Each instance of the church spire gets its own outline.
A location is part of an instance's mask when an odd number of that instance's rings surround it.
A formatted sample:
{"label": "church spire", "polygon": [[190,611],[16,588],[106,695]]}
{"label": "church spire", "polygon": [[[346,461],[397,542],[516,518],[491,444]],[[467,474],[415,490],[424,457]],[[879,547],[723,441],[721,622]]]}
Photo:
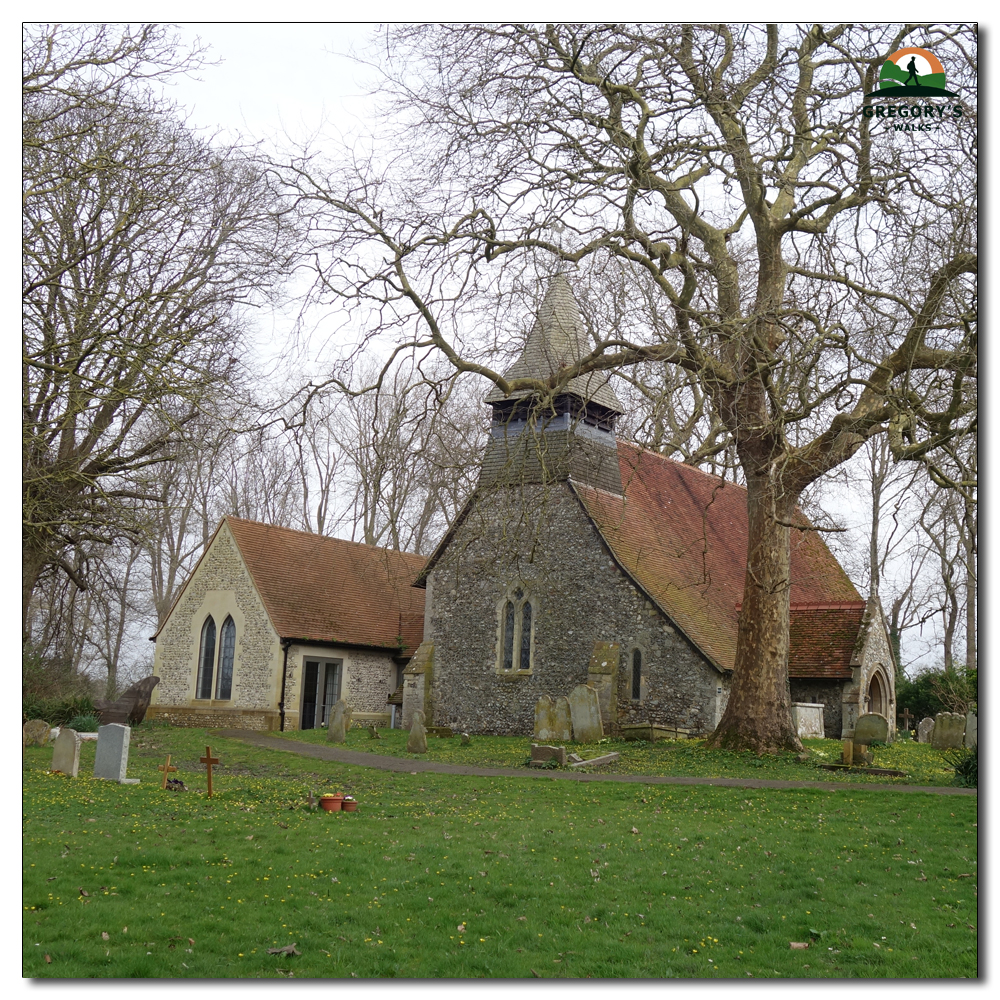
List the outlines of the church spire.
{"label": "church spire", "polygon": [[[520,357],[504,373],[505,379],[528,378],[546,381],[561,369],[577,363],[591,351],[579,306],[566,276],[560,271],[551,278]],[[623,407],[611,387],[606,373],[597,371],[571,379],[561,392],[587,403],[592,403],[615,415],[623,413]],[[507,397],[495,387],[486,397],[486,402],[493,404],[509,399],[519,399],[531,395],[530,390],[522,390]]]}

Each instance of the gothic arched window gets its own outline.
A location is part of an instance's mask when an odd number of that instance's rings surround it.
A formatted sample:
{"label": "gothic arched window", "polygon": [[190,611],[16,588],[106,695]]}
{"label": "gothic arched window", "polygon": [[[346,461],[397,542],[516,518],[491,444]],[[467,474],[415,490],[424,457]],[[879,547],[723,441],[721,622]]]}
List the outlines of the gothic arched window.
{"label": "gothic arched window", "polygon": [[208,616],[202,628],[199,653],[196,698],[201,699],[212,699],[212,683],[215,660],[216,638],[216,626],[213,618]]}
{"label": "gothic arched window", "polygon": [[216,698],[220,700],[231,700],[235,647],[236,631],[235,624],[231,616],[228,616],[222,626],[221,635]]}
{"label": "gothic arched window", "polygon": [[631,683],[631,695],[632,699],[637,701],[641,699],[642,661],[642,651],[638,648],[634,648],[632,654]]}
{"label": "gothic arched window", "polygon": [[532,668],[533,642],[533,629],[536,609],[534,599],[526,596],[522,588],[518,587],[507,594],[499,605],[499,645],[498,668],[501,672],[514,672],[523,673],[530,672]]}

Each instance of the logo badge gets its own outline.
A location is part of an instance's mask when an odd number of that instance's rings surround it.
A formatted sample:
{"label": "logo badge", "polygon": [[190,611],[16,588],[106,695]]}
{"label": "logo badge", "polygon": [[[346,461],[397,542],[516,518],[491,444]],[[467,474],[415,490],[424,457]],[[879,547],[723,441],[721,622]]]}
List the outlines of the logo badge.
{"label": "logo badge", "polygon": [[882,66],[879,78],[879,88],[865,96],[871,98],[902,97],[956,97],[955,93],[945,89],[946,80],[943,66],[933,53],[923,48],[907,47],[892,53]]}

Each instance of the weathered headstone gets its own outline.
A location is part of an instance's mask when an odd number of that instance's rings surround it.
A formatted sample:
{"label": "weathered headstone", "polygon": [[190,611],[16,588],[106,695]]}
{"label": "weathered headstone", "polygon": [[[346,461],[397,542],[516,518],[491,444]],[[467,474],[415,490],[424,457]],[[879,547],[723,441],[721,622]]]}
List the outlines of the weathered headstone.
{"label": "weathered headstone", "polygon": [[414,710],[412,717],[406,749],[411,753],[427,753],[427,741],[426,732],[424,726],[424,713],[419,710]]}
{"label": "weathered headstone", "polygon": [[882,715],[875,713],[867,713],[859,717],[855,726],[854,743],[867,745],[873,742],[886,742],[888,738],[888,722]]}
{"label": "weathered headstone", "polygon": [[464,731],[461,735],[461,746],[468,746],[471,742],[471,738],[469,734]]}
{"label": "weathered headstone", "polygon": [[842,743],[843,748],[842,757],[842,763],[849,766],[853,765],[854,746],[852,738],[843,738]]}
{"label": "weathered headstone", "polygon": [[585,767],[600,766],[611,763],[618,760],[620,756],[618,752],[611,752],[597,757],[570,762],[569,767],[573,769],[579,769]]}
{"label": "weathered headstone", "polygon": [[578,742],[594,742],[604,737],[598,693],[592,686],[580,684],[568,696],[574,740]]}
{"label": "weathered headstone", "polygon": [[547,742],[555,738],[555,704],[550,696],[544,694],[536,701],[534,720],[534,737],[536,741]]}
{"label": "weathered headstone", "polygon": [[617,718],[617,695],[620,652],[619,643],[604,641],[596,641],[593,646],[588,667],[587,684],[597,692],[600,711],[604,729],[610,732]]}
{"label": "weathered headstone", "polygon": [[327,741],[331,742],[342,743],[346,742],[346,736],[350,723],[350,708],[344,699],[340,699],[335,703],[328,728]]}
{"label": "weathered headstone", "polygon": [[23,746],[45,746],[49,741],[51,729],[48,723],[43,720],[30,720],[24,724],[22,732],[22,742]]}
{"label": "weathered headstone", "polygon": [[966,717],[966,724],[964,742],[965,747],[976,747],[978,740],[978,718],[975,712],[970,711]]}
{"label": "weathered headstone", "polygon": [[119,723],[129,723],[138,724],[142,722],[148,709],[152,692],[161,679],[157,676],[152,675],[133,684],[113,702],[95,698],[94,705],[102,724]]}
{"label": "weathered headstone", "polygon": [[792,721],[800,738],[825,738],[823,709],[824,705],[820,703],[791,703]]}
{"label": "weathered headstone", "polygon": [[962,748],[964,739],[966,716],[958,713],[942,712],[935,715],[934,728],[931,742],[934,749]]}
{"label": "weathered headstone", "polygon": [[934,726],[934,718],[926,717],[917,725],[917,742],[922,743],[931,743]]}
{"label": "weathered headstone", "polygon": [[424,728],[427,734],[439,738],[451,738],[454,736],[454,732],[450,727],[444,726],[429,726]]}
{"label": "weathered headstone", "polygon": [[531,743],[530,760],[532,766],[539,766],[546,763],[550,760],[555,759],[560,766],[566,766],[566,751],[565,747],[557,746],[548,746]]}
{"label": "weathered headstone", "polygon": [[60,730],[59,734],[54,743],[53,758],[51,769],[74,778],[78,776],[81,741],[79,735],[73,730],[63,726]]}
{"label": "weathered headstone", "polygon": [[567,741],[572,739],[572,728],[570,704],[567,696],[556,697],[554,709],[554,727],[551,739],[555,742]]}
{"label": "weathered headstone", "polygon": [[112,723],[99,728],[94,767],[94,777],[122,782],[126,780],[129,747],[131,730],[129,726],[118,723]]}
{"label": "weathered headstone", "polygon": [[381,737],[377,727],[373,725],[368,729],[370,739],[381,739]]}

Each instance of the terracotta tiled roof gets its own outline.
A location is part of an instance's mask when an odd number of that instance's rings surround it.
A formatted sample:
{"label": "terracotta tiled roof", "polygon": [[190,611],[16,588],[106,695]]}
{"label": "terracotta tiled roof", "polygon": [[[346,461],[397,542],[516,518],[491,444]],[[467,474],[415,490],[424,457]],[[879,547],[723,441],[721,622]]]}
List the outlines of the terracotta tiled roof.
{"label": "terracotta tiled roof", "polygon": [[[737,603],[742,601],[747,543],[746,492],[742,487],[620,441],[618,447],[624,498],[597,489],[573,484],[588,513],[620,564],[701,651],[723,669],[732,669],[735,659],[738,620]],[[796,605],[842,603],[864,606],[853,584],[815,531],[792,531],[791,602]],[[804,646],[794,652],[795,663],[826,663],[833,653],[814,654],[810,644],[815,632],[803,627]]]}
{"label": "terracotta tiled roof", "polygon": [[424,557],[236,518],[225,518],[276,630],[284,638],[398,649],[410,654],[422,640],[424,593],[411,587],[412,582],[425,563]]}
{"label": "terracotta tiled roof", "polygon": [[789,676],[799,678],[839,678],[848,679],[852,676],[851,659],[860,631],[865,609],[864,601],[839,604],[791,606]]}

